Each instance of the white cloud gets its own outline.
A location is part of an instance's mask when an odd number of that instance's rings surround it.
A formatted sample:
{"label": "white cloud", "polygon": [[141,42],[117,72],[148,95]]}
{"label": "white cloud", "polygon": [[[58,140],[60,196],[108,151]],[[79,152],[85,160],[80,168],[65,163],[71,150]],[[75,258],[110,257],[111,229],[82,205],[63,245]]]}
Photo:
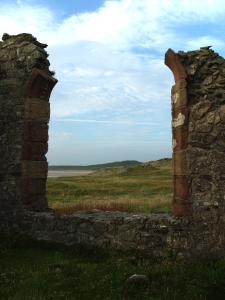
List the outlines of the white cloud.
{"label": "white cloud", "polygon": [[90,41],[99,43],[103,45],[107,45],[115,49],[127,49],[138,46],[157,49],[160,48],[164,50],[171,41],[176,42],[178,37],[173,27],[182,24],[198,23],[204,21],[215,23],[223,19],[225,11],[225,2],[222,0],[208,0],[204,1],[182,0],[123,0],[121,1],[106,1],[104,5],[98,11],[90,13],[85,13],[78,15],[73,15],[66,19],[60,24],[56,28],[55,32],[45,32],[48,37],[49,43],[53,45],[71,44],[82,41]]}
{"label": "white cloud", "polygon": [[210,46],[212,45],[218,49],[224,49],[225,43],[225,41],[214,37],[212,36],[203,36],[187,41],[186,46],[184,50],[198,49],[203,46]]}
{"label": "white cloud", "polygon": [[[52,114],[53,118],[65,117],[87,112],[97,112],[105,110],[115,111],[119,111],[124,114],[139,110],[148,109],[157,110],[160,103],[164,105],[169,104],[170,94],[170,80],[168,80],[167,73],[170,77],[170,71],[163,65],[163,61],[159,59],[144,59],[131,53],[113,53],[101,47],[96,47],[96,51],[94,56],[87,69],[85,60],[80,60],[79,55],[74,62],[75,66],[69,65],[67,61],[63,62],[69,67],[58,73],[59,83],[55,89],[53,94],[55,98],[52,108]],[[90,55],[88,50],[81,48],[82,54]],[[108,69],[106,63],[107,59],[108,54],[110,58]],[[160,85],[161,91],[157,93]]]}
{"label": "white cloud", "polygon": [[120,120],[115,121],[109,120],[104,120],[86,119],[57,119],[53,120],[56,122],[77,123],[95,123],[112,124],[130,125],[157,125],[157,123],[151,122],[137,122],[130,120]]}
{"label": "white cloud", "polygon": [[74,14],[59,22],[53,12],[46,7],[30,4],[20,1],[13,5],[4,3],[0,9],[0,27],[2,32],[7,31],[11,33],[17,33],[29,30],[40,39],[46,40],[51,45],[70,45],[82,41],[91,41],[119,49],[126,49],[130,47],[136,46],[152,47],[150,48],[164,47],[171,42],[171,38],[177,37],[174,27],[180,24],[186,24],[203,21],[212,22],[218,22],[223,18],[225,11],[225,2],[222,0],[202,0],[198,1],[192,0],[123,0],[119,1],[106,1],[104,5],[94,12]]}
{"label": "white cloud", "polygon": [[[143,118],[143,111],[152,110],[151,118],[164,118],[163,108],[170,109],[170,87],[173,81],[171,72],[163,65],[163,55],[168,47],[187,49],[196,48],[208,44],[221,48],[224,44],[223,35],[220,39],[208,33],[200,36],[192,35],[186,36],[179,30],[179,26],[186,26],[196,24],[200,22],[208,22],[208,26],[214,24],[218,25],[225,12],[225,2],[221,0],[201,0],[197,1],[189,0],[122,0],[120,1],[106,1],[104,5],[94,12],[77,14],[73,13],[63,20],[58,20],[56,15],[46,7],[35,5],[30,5],[26,2],[18,1],[15,5],[5,4],[0,7],[0,23],[1,33],[7,32],[13,34],[28,31],[32,33],[41,41],[49,44],[50,61],[59,81],[53,92],[52,101],[52,118],[75,117],[80,114],[105,112],[108,116],[112,114],[119,120],[125,116],[138,118],[138,115]],[[144,121],[151,116],[147,113]]]}
{"label": "white cloud", "polygon": [[[13,5],[6,1],[0,7],[0,33],[17,34],[23,32],[30,32],[41,42],[49,44],[50,61],[59,81],[53,92],[51,99],[52,115],[53,120],[59,119],[64,122],[80,122],[99,123],[103,131],[108,123],[113,126],[132,125],[146,125],[147,129],[143,128],[140,135],[148,135],[148,128],[153,125],[158,131],[158,138],[169,136],[163,128],[170,126],[170,88],[173,82],[172,73],[163,65],[163,56],[166,50],[170,47],[176,50],[190,50],[209,45],[223,52],[225,40],[223,30],[224,24],[225,0],[134,0],[106,1],[104,5],[94,12],[76,14],[72,12],[70,16],[64,19],[58,19],[56,13],[45,6],[35,5],[35,0],[29,1],[23,1],[17,0]],[[50,154],[51,158],[58,151],[57,158],[62,154],[61,147],[66,151],[67,143],[77,139],[69,132],[64,132],[60,135],[51,133],[51,142],[54,146],[54,150]],[[101,153],[98,160],[102,160],[104,150],[99,151],[100,145],[95,153]],[[73,156],[76,146],[68,154],[68,160]],[[128,148],[124,146],[123,150],[126,160]],[[134,154],[139,150],[135,149],[129,156],[134,159]],[[146,159],[151,151],[147,150]],[[114,139],[118,134],[116,129]],[[80,146],[81,153],[83,148]]]}
{"label": "white cloud", "polygon": [[[169,46],[187,49],[195,48],[209,43],[217,47],[223,44],[222,40],[207,36],[196,38],[179,38],[179,32],[174,27],[191,22],[198,22],[206,19],[214,22],[216,17],[220,17],[225,8],[223,1],[198,1],[166,1],[124,0],[119,2],[109,1],[97,12],[73,16],[63,22],[57,29],[57,39],[53,36],[52,40],[53,46],[63,42],[63,45],[51,47],[52,53],[58,59],[53,60],[58,72],[58,76],[63,85],[58,87],[62,92],[61,97],[57,96],[52,112],[54,117],[65,117],[90,112],[94,113],[106,110],[120,112],[119,119],[122,115],[129,114],[133,111],[143,110],[151,108],[154,113],[153,118],[160,114],[163,106],[170,108],[170,87],[172,83],[172,76],[167,68],[163,64],[163,55],[158,60],[147,53],[141,54],[132,50],[139,47],[164,53]],[[63,50],[71,56],[61,55]],[[63,89],[70,91],[64,94]],[[57,87],[54,94],[57,95]],[[62,70],[62,77],[59,71]],[[205,9],[200,9],[203,5]]]}
{"label": "white cloud", "polygon": [[23,32],[29,32],[38,37],[42,37],[43,33],[47,31],[48,32],[52,31],[56,24],[54,19],[54,15],[49,9],[40,6],[36,6],[24,5],[20,0],[15,4],[1,4],[0,11],[0,21],[1,35],[5,32],[12,34],[17,34]]}

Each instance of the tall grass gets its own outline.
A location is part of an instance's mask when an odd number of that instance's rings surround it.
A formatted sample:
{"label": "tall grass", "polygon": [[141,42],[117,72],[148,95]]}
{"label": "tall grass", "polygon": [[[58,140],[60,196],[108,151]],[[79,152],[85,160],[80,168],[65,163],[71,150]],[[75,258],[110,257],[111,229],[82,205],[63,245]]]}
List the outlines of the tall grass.
{"label": "tall grass", "polygon": [[93,209],[106,210],[115,210],[133,212],[148,213],[164,211],[162,212],[170,211],[172,194],[172,174],[170,162],[165,165],[151,168],[139,166],[126,169],[122,172],[116,168],[105,171],[101,170],[93,174],[85,176],[50,179],[48,181],[48,197],[49,205],[59,213],[69,214],[81,210],[89,210]]}

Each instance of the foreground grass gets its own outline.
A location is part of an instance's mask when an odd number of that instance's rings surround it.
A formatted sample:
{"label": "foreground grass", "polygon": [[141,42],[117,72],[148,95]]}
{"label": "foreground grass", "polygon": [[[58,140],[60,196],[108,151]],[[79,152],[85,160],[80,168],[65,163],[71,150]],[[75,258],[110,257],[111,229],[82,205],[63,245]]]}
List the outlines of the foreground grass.
{"label": "foreground grass", "polygon": [[172,188],[172,173],[170,161],[164,161],[154,167],[150,166],[144,167],[143,166],[131,167],[127,169],[111,169],[100,171],[88,176],[71,177],[52,179],[48,179],[48,201],[50,206],[62,213],[71,213],[75,211],[91,209],[114,210],[148,213],[163,211],[164,212],[169,211],[171,206]]}
{"label": "foreground grass", "polygon": [[112,255],[107,256],[97,252],[79,254],[66,250],[56,250],[39,246],[13,247],[4,246],[1,242],[0,251],[0,300],[56,300],[60,299],[67,300],[122,300],[126,279],[133,274],[145,274],[149,279],[150,283],[148,292],[143,298],[137,290],[132,292],[132,296],[128,299],[171,300],[190,300],[209,300],[213,299],[217,300],[224,299],[225,291],[225,261],[210,263],[186,263],[168,258],[162,261],[152,260],[143,260],[137,257],[129,255],[124,256]]}

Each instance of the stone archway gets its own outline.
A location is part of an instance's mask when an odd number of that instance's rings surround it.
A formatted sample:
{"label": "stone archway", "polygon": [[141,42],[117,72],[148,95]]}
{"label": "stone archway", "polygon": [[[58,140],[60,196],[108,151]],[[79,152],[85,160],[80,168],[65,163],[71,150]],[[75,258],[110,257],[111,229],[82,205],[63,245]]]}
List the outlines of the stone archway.
{"label": "stone archway", "polygon": [[60,217],[48,211],[45,189],[48,165],[45,156],[47,151],[48,131],[48,124],[50,112],[49,99],[52,90],[57,81],[49,69],[48,55],[45,50],[47,45],[39,43],[31,34],[22,34],[11,36],[5,34],[0,45],[0,198],[0,232],[26,236],[36,240],[46,241],[76,247],[96,247],[105,249],[112,248],[123,251],[138,250],[154,256],[168,255],[168,251],[173,251],[177,254],[187,256],[211,255],[218,257],[225,255],[224,213],[225,209],[225,106],[225,60],[208,47],[195,51],[174,53],[171,49],[167,53],[165,62],[174,74],[176,84],[172,88],[172,118],[174,147],[173,160],[174,184],[173,215],[165,214],[134,215],[120,212],[113,213],[93,212],[89,214],[85,212],[69,216]]}
{"label": "stone archway", "polygon": [[0,206],[9,209],[14,209],[17,207],[23,207],[29,210],[38,210],[42,211],[48,208],[46,196],[46,183],[48,166],[45,155],[48,150],[48,125],[50,114],[50,110],[49,97],[54,86],[57,82],[49,68],[48,54],[45,50],[47,45],[40,43],[31,34],[21,34],[14,36],[3,34],[3,42],[0,42],[0,109],[1,151],[0,163],[1,167],[0,196],[1,194]]}
{"label": "stone archway", "polygon": [[191,212],[199,217],[200,212],[204,214],[206,210],[210,211],[217,208],[224,209],[225,190],[224,186],[225,172],[225,89],[225,60],[211,49],[211,47],[202,47],[200,50],[174,53],[170,48],[165,55],[165,64],[170,68],[174,75],[175,84],[172,88],[172,115],[173,145],[173,173],[174,179],[173,212],[175,216],[182,216],[189,215]]}
{"label": "stone archway", "polygon": [[174,52],[174,51],[170,49],[166,52],[165,59],[165,64],[170,68],[173,73],[175,81],[175,84],[172,88],[171,94],[172,117],[172,134],[173,156],[172,160],[173,164],[173,197],[172,210],[175,215],[180,216],[188,214],[191,212],[191,203],[188,199],[188,178],[187,174],[186,151],[188,144],[188,114],[187,83],[186,79],[187,75],[185,70],[180,61],[178,56]]}
{"label": "stone archway", "polygon": [[[0,193],[1,197],[0,206],[9,209],[15,209],[15,207],[23,207],[29,210],[38,210],[42,211],[48,208],[46,197],[46,182],[48,165],[45,156],[48,149],[48,123],[50,115],[49,97],[54,86],[57,82],[49,68],[48,54],[44,49],[48,46],[39,42],[31,34],[20,34],[12,37],[4,33],[0,48],[0,139],[1,143],[0,154]],[[223,183],[223,173],[225,166],[225,158],[223,154],[225,150],[224,139],[225,100],[224,59],[206,47],[196,51],[175,53],[170,49],[166,52],[165,62],[174,74],[175,84],[172,88],[172,102],[173,160],[174,186],[173,207],[172,211],[175,216],[184,216],[205,205],[214,206],[224,197],[223,191],[220,187]]]}

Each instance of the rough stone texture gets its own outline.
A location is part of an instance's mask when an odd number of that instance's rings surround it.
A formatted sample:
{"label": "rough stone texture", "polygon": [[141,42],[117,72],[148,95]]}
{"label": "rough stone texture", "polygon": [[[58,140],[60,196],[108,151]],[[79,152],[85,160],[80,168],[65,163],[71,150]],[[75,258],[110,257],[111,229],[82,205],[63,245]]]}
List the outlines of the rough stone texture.
{"label": "rough stone texture", "polygon": [[188,220],[175,219],[167,214],[153,214],[149,215],[143,214],[134,214],[118,212],[110,212],[90,211],[88,212],[79,212],[73,215],[67,216],[57,216],[53,213],[37,213],[31,212],[24,214],[21,212],[12,212],[10,219],[2,215],[1,220],[2,220],[0,230],[10,234],[16,233],[31,237],[36,240],[66,245],[72,247],[82,247],[90,249],[95,248],[100,248],[106,250],[113,249],[123,251],[130,251],[142,253],[152,256],[166,256],[171,254],[171,250],[180,255],[190,255],[187,239]]}
{"label": "rough stone texture", "polygon": [[[40,185],[38,180],[46,180],[47,176],[47,164],[45,156],[48,149],[48,124],[50,113],[49,97],[52,89],[57,80],[53,78],[49,68],[48,55],[44,48],[48,45],[39,43],[31,34],[22,34],[15,36],[10,36],[4,33],[3,42],[0,42],[0,146],[0,207],[9,210],[11,209],[22,208],[38,210],[46,210],[48,207],[45,195],[45,184]],[[31,180],[29,184],[24,184],[26,178]]]}
{"label": "rough stone texture", "polygon": [[195,51],[175,53],[169,49],[165,61],[174,74],[175,84],[172,88],[172,100],[173,161],[174,181],[173,214],[133,214],[117,212],[79,212],[70,216],[58,216],[52,212],[47,211],[47,201],[45,196],[47,169],[48,168],[45,156],[47,151],[49,110],[49,99],[51,91],[56,82],[49,70],[48,55],[44,49],[47,45],[39,43],[33,36],[26,34],[11,36],[5,34],[0,45],[0,207],[0,232],[16,235],[24,235],[36,240],[57,243],[73,247],[81,247],[139,251],[152,256],[165,256],[174,253],[180,256],[191,257],[225,257],[225,234],[223,229],[225,225],[225,87],[225,60],[207,47]]}
{"label": "rough stone texture", "polygon": [[74,248],[101,249],[108,251],[111,249],[124,252],[137,253],[148,256],[165,257],[176,255],[180,257],[191,258],[195,257],[205,259],[223,257],[225,247],[224,234],[219,227],[225,222],[219,220],[216,207],[209,209],[207,207],[197,221],[196,216],[175,218],[171,215],[165,214],[134,214],[118,212],[100,212],[96,211],[84,212],[79,212],[73,215],[67,216],[58,216],[53,213],[29,212],[25,214],[20,211],[11,212],[10,217],[0,212],[1,221],[0,226],[0,231],[15,236],[21,235],[29,237],[35,240],[64,245]]}
{"label": "rough stone texture", "polygon": [[225,154],[225,127],[224,120],[225,112],[224,108],[225,98],[225,60],[209,48],[205,47],[197,51],[191,51],[186,53],[180,52],[178,56],[186,72],[187,76],[188,114],[189,118],[188,135],[188,143],[186,155],[189,186],[189,193],[188,200],[192,205],[195,214],[200,214],[205,207],[217,207],[218,215],[223,214],[224,204]]}

